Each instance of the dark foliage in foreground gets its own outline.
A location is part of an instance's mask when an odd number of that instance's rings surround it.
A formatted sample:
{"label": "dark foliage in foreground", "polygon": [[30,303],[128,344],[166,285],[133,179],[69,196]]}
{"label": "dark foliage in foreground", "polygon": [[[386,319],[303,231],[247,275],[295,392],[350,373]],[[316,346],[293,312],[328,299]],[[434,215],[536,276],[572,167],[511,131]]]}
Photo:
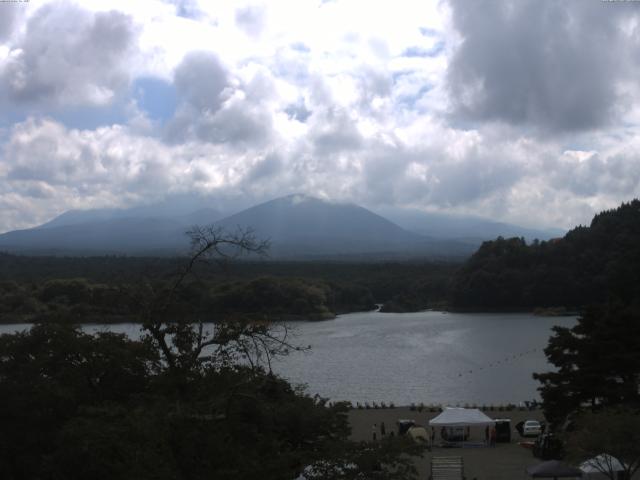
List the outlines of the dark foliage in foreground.
{"label": "dark foliage in foreground", "polygon": [[[63,479],[206,479],[292,479],[306,466],[319,462],[354,466],[370,478],[396,478],[390,471],[403,471],[411,478],[412,466],[401,453],[419,453],[420,447],[399,439],[395,442],[382,444],[356,444],[348,440],[349,430],[345,404],[329,405],[320,398],[308,396],[265,370],[218,359],[215,365],[174,369],[164,366],[151,342],[131,341],[120,335],[105,332],[92,337],[69,325],[37,325],[27,332],[0,336],[0,477],[8,479],[58,478]],[[379,463],[387,455],[386,464]]]}
{"label": "dark foliage in foreground", "polygon": [[631,480],[640,468],[640,410],[622,406],[603,408],[596,412],[584,412],[576,418],[576,424],[573,430],[566,435],[568,453],[570,458],[577,462],[589,460],[592,467],[598,472],[606,476],[611,480]]}
{"label": "dark foliage in foreground", "polygon": [[193,256],[170,283],[141,285],[132,297],[144,334],[139,342],[113,333],[86,334],[71,324],[47,322],[22,333],[0,336],[0,478],[12,480],[33,479],[251,479],[293,479],[305,471],[310,479],[345,479],[352,478],[409,479],[417,477],[410,455],[422,455],[423,447],[404,437],[373,444],[350,442],[346,404],[328,405],[325,400],[307,395],[271,372],[271,358],[302,349],[289,343],[286,326],[239,316],[206,325],[200,311],[188,309],[198,282],[189,283],[196,262],[209,255],[219,258],[228,255],[228,248],[260,254],[266,248],[247,231],[229,235],[218,229],[192,232]]}
{"label": "dark foliage in foreground", "polygon": [[603,306],[589,308],[574,327],[554,327],[554,332],[545,351],[550,363],[557,367],[557,371],[534,374],[534,378],[543,383],[539,389],[542,396],[546,418],[558,428],[562,427],[567,419],[583,411],[597,411],[605,407],[622,406],[640,408],[640,310],[636,307],[614,303]]}

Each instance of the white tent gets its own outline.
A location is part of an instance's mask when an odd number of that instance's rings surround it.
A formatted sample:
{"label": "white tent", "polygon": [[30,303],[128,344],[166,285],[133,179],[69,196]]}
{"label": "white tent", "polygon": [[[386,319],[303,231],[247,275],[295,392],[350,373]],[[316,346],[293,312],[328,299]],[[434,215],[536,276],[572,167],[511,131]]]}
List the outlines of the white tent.
{"label": "white tent", "polygon": [[580,466],[580,470],[589,475],[610,472],[615,472],[624,471],[624,465],[616,458],[610,455],[603,453],[582,463]]}
{"label": "white tent", "polygon": [[457,408],[451,407],[446,407],[440,414],[429,421],[429,426],[436,427],[477,426],[491,426],[495,425],[495,421],[490,418],[478,409]]}
{"label": "white tent", "polygon": [[[477,409],[471,409],[447,407],[437,416],[429,421],[429,425],[432,429],[432,438],[435,438],[435,428],[439,427],[443,446],[458,445],[473,445],[478,446],[487,445],[489,442],[488,434],[489,428],[495,425],[496,422]],[[476,441],[471,440],[472,428],[476,431]],[[481,427],[480,433],[478,428],[473,427]]]}

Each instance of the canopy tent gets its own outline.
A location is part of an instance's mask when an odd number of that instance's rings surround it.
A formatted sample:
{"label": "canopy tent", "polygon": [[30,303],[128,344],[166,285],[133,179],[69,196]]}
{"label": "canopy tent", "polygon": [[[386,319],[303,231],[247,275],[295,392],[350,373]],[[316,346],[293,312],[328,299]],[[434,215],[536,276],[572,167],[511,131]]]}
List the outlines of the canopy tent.
{"label": "canopy tent", "polygon": [[479,426],[491,426],[495,425],[495,421],[490,418],[478,409],[457,408],[451,407],[446,407],[440,414],[429,421],[429,426],[436,427]]}
{"label": "canopy tent", "polygon": [[[437,426],[440,430],[440,437],[442,441],[441,446],[485,446],[489,445],[489,427],[494,427],[496,422],[477,409],[473,409],[446,407],[439,415],[429,421],[429,425],[432,429],[432,438],[435,438],[435,430]],[[471,428],[476,431],[474,436]]]}
{"label": "canopy tent", "polygon": [[526,470],[528,475],[534,478],[574,478],[582,476],[582,471],[579,469],[566,464],[557,460],[550,460],[528,468]]}
{"label": "canopy tent", "polygon": [[624,465],[616,458],[610,455],[603,453],[582,463],[580,466],[580,470],[586,474],[614,472],[624,471],[625,469]]}

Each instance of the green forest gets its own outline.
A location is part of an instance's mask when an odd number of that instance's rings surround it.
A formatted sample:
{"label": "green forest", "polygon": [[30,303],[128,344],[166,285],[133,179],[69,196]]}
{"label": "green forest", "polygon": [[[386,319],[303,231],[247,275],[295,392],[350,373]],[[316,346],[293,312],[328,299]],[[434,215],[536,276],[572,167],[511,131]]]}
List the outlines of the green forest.
{"label": "green forest", "polygon": [[[212,321],[232,313],[257,316],[262,315],[291,320],[318,320],[332,318],[337,314],[375,309],[377,304],[384,304],[383,311],[415,311],[443,305],[446,300],[448,282],[458,265],[448,263],[410,262],[378,263],[242,261],[232,262],[207,262],[194,266],[195,276],[182,287],[182,313],[194,318]],[[134,321],[138,304],[146,289],[160,289],[167,285],[187,260],[179,258],[108,257],[32,257],[0,254],[0,322],[9,323],[53,320],[81,323],[106,323]]]}
{"label": "green forest", "polygon": [[[421,261],[351,263],[347,262],[289,262],[244,260],[201,263],[194,268],[195,277],[181,287],[181,313],[191,318],[212,321],[232,313],[254,316],[266,315],[285,320],[317,320],[333,318],[337,314],[374,309],[376,304],[382,304],[382,312],[411,312],[430,308],[473,311],[512,310],[573,313],[590,304],[602,302],[613,295],[623,301],[640,298],[640,201],[634,200],[617,208],[597,214],[589,226],[577,226],[562,238],[528,243],[522,238],[500,238],[486,242],[463,264]],[[0,321],[5,323],[53,320],[57,321],[102,323],[134,321],[137,306],[146,289],[161,289],[178,273],[186,258],[122,257],[34,257],[0,254]]]}
{"label": "green forest", "polygon": [[625,303],[640,300],[640,200],[634,200],[615,209],[601,212],[594,217],[590,225],[576,227],[560,239],[528,244],[521,238],[498,239],[484,243],[479,249],[454,275],[450,284],[448,298],[454,308],[473,310],[528,309],[551,307],[563,307],[569,310],[577,310],[589,304],[602,302],[614,296]]}

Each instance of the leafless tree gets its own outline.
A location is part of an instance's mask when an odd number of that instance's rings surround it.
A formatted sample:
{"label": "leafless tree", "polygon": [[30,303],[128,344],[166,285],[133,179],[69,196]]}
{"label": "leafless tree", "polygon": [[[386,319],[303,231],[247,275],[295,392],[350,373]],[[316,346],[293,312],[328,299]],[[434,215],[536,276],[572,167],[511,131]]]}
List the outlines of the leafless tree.
{"label": "leafless tree", "polygon": [[191,241],[191,250],[185,265],[177,274],[174,281],[167,288],[152,293],[151,300],[143,311],[143,328],[148,334],[148,339],[159,349],[168,368],[183,373],[206,367],[230,365],[235,362],[245,362],[252,368],[264,367],[271,371],[272,360],[275,356],[287,354],[293,350],[304,350],[290,342],[289,330],[285,324],[277,324],[266,318],[260,320],[246,319],[239,316],[207,323],[205,318],[182,318],[171,309],[180,290],[194,273],[195,267],[200,263],[209,261],[224,262],[249,254],[264,256],[268,251],[270,242],[257,239],[252,229],[239,229],[230,233],[218,226],[201,227],[197,226],[186,232]]}

